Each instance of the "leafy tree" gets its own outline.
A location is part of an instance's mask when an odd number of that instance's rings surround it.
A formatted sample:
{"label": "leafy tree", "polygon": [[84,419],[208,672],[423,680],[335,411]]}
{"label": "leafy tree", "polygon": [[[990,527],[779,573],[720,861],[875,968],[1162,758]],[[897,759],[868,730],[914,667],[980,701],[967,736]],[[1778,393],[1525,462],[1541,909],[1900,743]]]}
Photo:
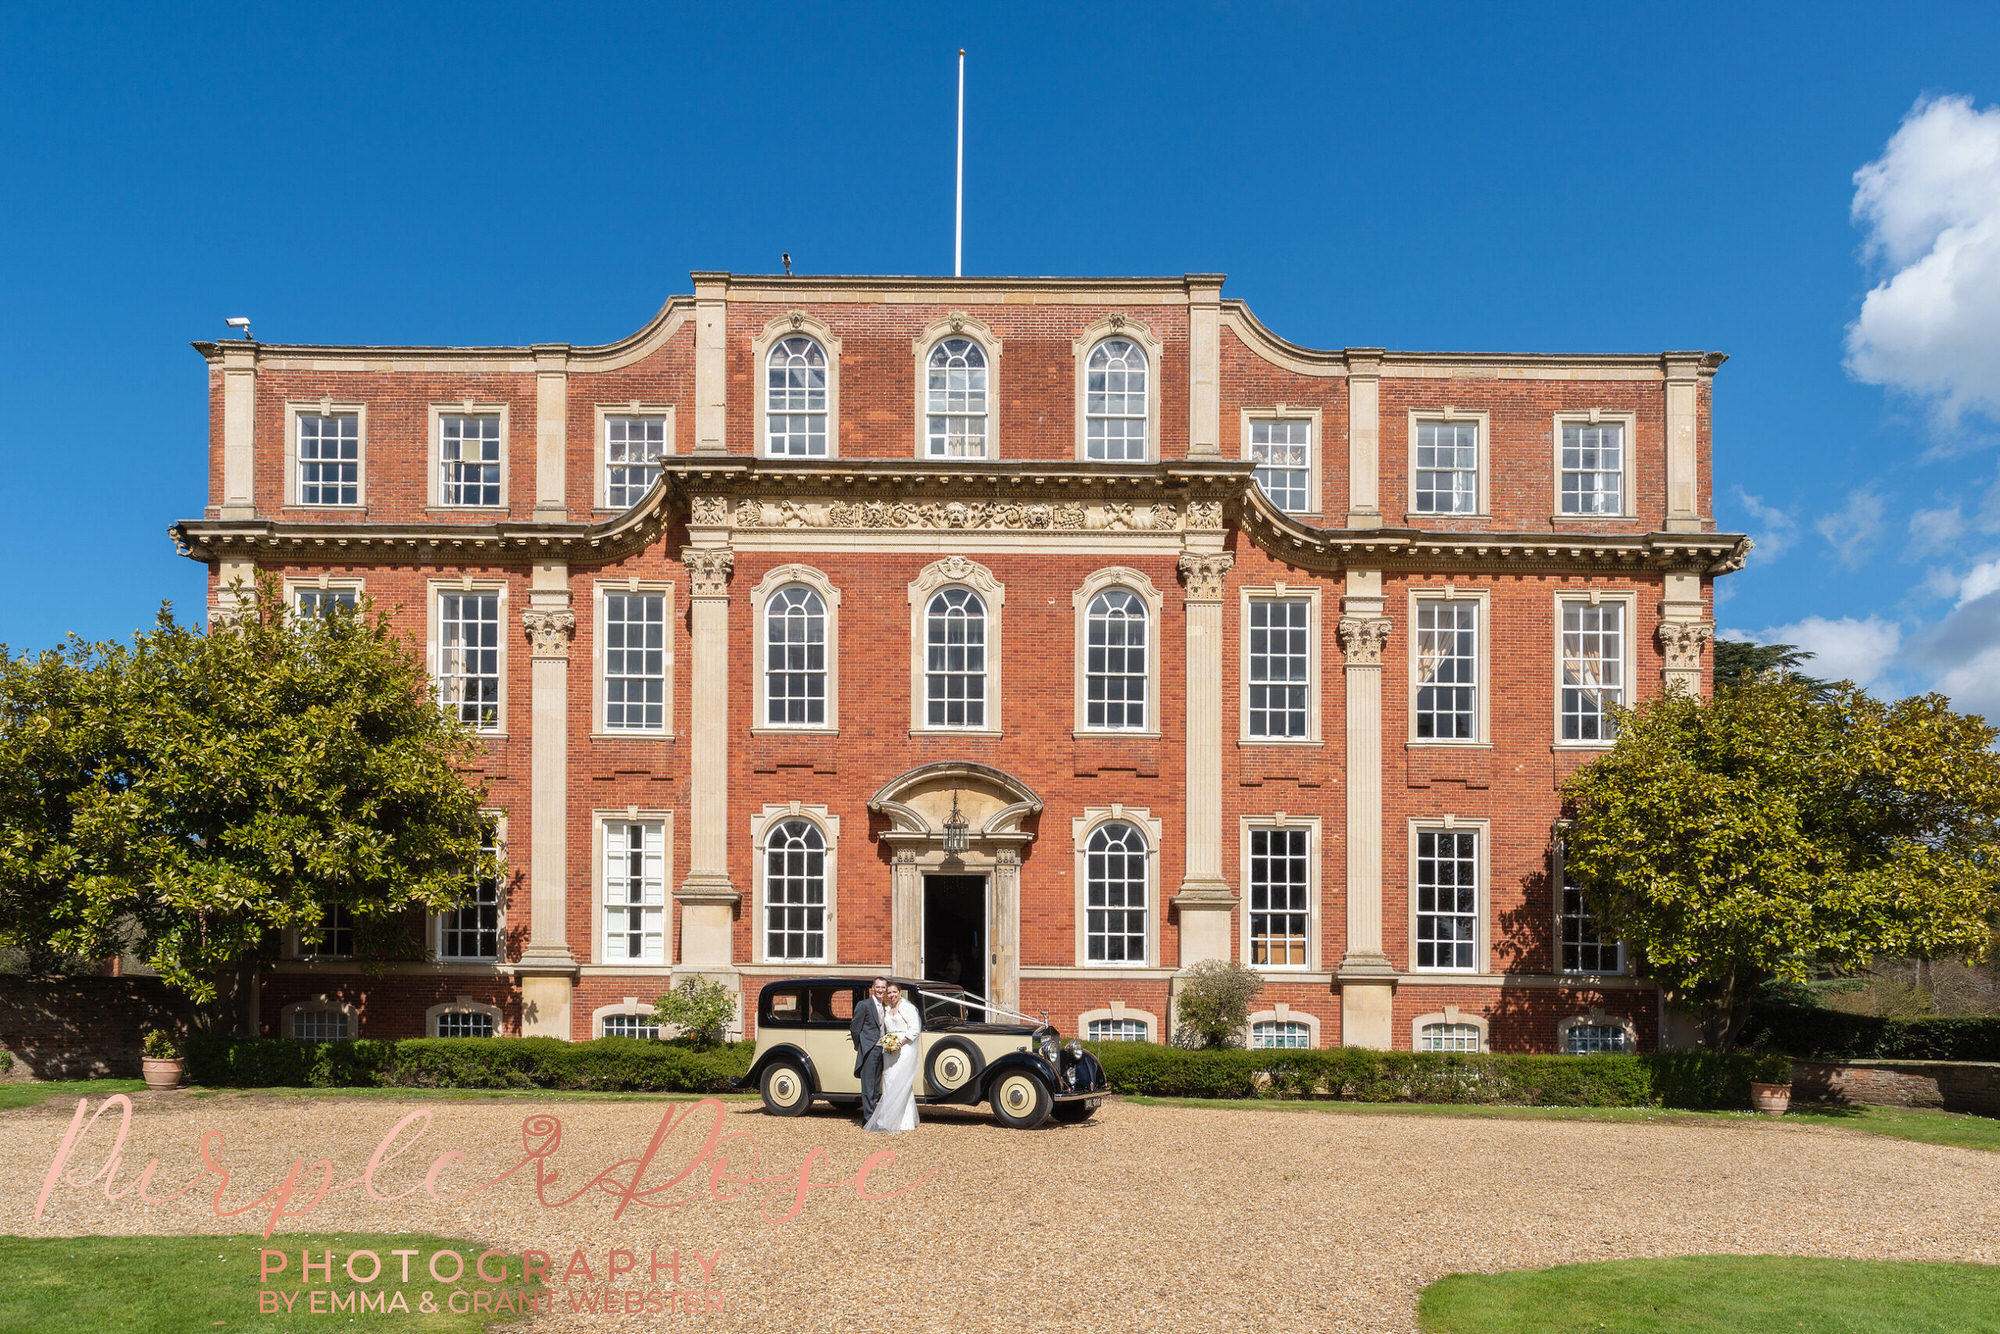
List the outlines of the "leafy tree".
{"label": "leafy tree", "polygon": [[1825,699],[1831,684],[1798,669],[1815,658],[1813,653],[1785,643],[1771,644],[1717,639],[1713,645],[1714,677],[1716,688],[1720,690],[1771,677],[1789,680],[1808,687],[1817,698]]}
{"label": "leafy tree", "polygon": [[1174,1046],[1198,1048],[1224,1048],[1237,1045],[1248,1020],[1250,1004],[1264,987],[1260,974],[1232,961],[1210,959],[1196,964],[1185,971],[1177,997],[1178,1027],[1174,1035]]}
{"label": "leafy tree", "polygon": [[732,990],[719,982],[697,977],[690,977],[656,999],[654,1013],[655,1022],[675,1027],[684,1039],[696,1045],[712,1045],[720,1042],[729,1023],[735,1018],[736,998]]}
{"label": "leafy tree", "polygon": [[1989,921],[2000,876],[2000,757],[1991,750],[1997,731],[1979,718],[1952,712],[1943,696],[1927,695],[1886,704],[1843,682],[1820,693],[1804,682],[1765,677],[1704,700],[1676,691],[1621,715],[1614,749],[1569,780],[1566,797],[1572,822],[1565,839],[1565,872],[1585,893],[1605,930],[1625,938],[1671,1000],[1702,1013],[1710,1044],[1731,1047],[1750,999],[1771,979],[1803,984],[1814,961],[1858,967],[1877,955],[1980,958],[1992,944]]}
{"label": "leafy tree", "polygon": [[274,956],[282,930],[315,931],[335,904],[351,912],[358,955],[372,959],[424,950],[408,928],[413,912],[444,910],[463,902],[475,877],[500,873],[483,844],[482,797],[459,772],[479,754],[475,736],[436,706],[420,655],[369,607],[303,619],[287,611],[275,580],[237,593],[251,607],[240,628],[209,633],[177,624],[163,607],[155,627],[127,644],[72,641],[60,650],[16,657],[0,648],[0,946],[74,957],[137,953],[211,1023],[246,1007],[255,967]]}

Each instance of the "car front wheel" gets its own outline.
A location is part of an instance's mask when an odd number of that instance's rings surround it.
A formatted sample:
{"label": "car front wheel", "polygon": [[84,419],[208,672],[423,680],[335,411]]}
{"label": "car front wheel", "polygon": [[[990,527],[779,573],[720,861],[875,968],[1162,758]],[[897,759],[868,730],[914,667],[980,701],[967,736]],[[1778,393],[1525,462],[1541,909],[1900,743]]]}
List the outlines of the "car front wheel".
{"label": "car front wheel", "polygon": [[994,1114],[1004,1124],[1016,1129],[1032,1129],[1043,1123],[1050,1115],[1053,1099],[1043,1082],[1031,1074],[1017,1070],[1002,1075],[991,1088],[990,1096]]}
{"label": "car front wheel", "polygon": [[795,1062],[781,1059],[767,1067],[761,1077],[760,1090],[765,1111],[769,1115],[791,1117],[800,1115],[808,1110],[812,1101],[809,1082],[803,1068]]}

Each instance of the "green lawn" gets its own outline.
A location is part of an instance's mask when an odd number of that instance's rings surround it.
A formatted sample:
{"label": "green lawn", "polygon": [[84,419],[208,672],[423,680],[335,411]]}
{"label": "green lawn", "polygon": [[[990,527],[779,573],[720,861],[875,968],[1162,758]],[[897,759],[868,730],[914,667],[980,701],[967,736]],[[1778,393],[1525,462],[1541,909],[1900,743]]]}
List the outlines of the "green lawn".
{"label": "green lawn", "polygon": [[1497,1274],[1457,1274],[1443,1278],[1422,1292],[1418,1323],[1432,1334],[1735,1334],[1739,1331],[1768,1331],[1774,1334],[1995,1334],[2000,1331],[2000,1266],[1907,1262],[1853,1261],[1764,1256],[1708,1256],[1603,1262]]}
{"label": "green lawn", "polygon": [[[1244,1099],[1240,1100],[1134,1097],[1128,1101],[1148,1105],[1357,1115],[1438,1116],[1490,1119],[1563,1120],[1655,1124],[1673,1124],[1766,1122],[1772,1119],[1750,1112],[1697,1112],[1650,1108],[1523,1107]],[[2000,1152],[2000,1120],[1931,1110],[1859,1106],[1851,1108],[1792,1112],[1782,1119],[1786,1122],[1826,1126],[1918,1142]]]}
{"label": "green lawn", "polygon": [[[419,1234],[287,1234],[266,1241],[255,1236],[25,1238],[0,1235],[0,1331],[31,1331],[35,1334],[179,1334],[183,1331],[337,1327],[344,1331],[395,1331],[399,1334],[438,1334],[479,1331],[518,1314],[453,1314],[448,1310],[450,1286],[433,1281],[423,1269],[434,1251],[451,1248],[464,1254],[468,1279],[483,1245]],[[260,1251],[266,1247],[289,1251],[286,1270],[260,1285],[275,1292],[311,1291],[297,1280],[301,1248],[335,1252],[332,1291],[381,1293],[401,1293],[408,1312],[310,1314],[310,1296],[299,1296],[290,1315],[259,1313]],[[363,1249],[376,1251],[384,1263],[380,1278],[372,1284],[352,1283],[342,1271],[347,1255]],[[391,1250],[418,1248],[409,1285],[400,1282],[400,1262]],[[419,1310],[425,1291],[435,1294],[433,1313]],[[508,1271],[517,1292],[520,1260]],[[486,1287],[476,1283],[460,1285],[465,1292]]]}
{"label": "green lawn", "polygon": [[381,1087],[349,1088],[307,1088],[277,1086],[254,1088],[189,1088],[189,1097],[223,1099],[248,1096],[310,1098],[335,1097],[374,1099],[425,1099],[451,1101],[519,1100],[526,1101],[693,1101],[711,1097],[725,1102],[758,1101],[758,1094],[633,1091],[606,1092],[538,1089],[492,1089]]}
{"label": "green lawn", "polygon": [[135,1079],[104,1079],[84,1081],[12,1082],[0,1083],[0,1110],[37,1106],[48,1099],[84,1096],[96,1098],[119,1092],[132,1093],[145,1089],[144,1081]]}

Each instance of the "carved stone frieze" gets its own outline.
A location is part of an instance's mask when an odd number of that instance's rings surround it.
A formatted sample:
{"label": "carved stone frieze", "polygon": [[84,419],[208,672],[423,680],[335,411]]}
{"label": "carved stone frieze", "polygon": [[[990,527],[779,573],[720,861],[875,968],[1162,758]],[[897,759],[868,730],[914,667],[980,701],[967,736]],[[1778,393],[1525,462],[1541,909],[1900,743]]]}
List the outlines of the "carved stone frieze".
{"label": "carved stone frieze", "polygon": [[1198,500],[1190,503],[1187,512],[1186,526],[1189,530],[1202,531],[1219,531],[1223,529],[1224,505],[1220,500]]}
{"label": "carved stone frieze", "polygon": [[1171,502],[940,501],[856,500],[817,501],[744,499],[736,503],[732,524],[739,529],[946,530],[971,531],[1103,531],[1178,532],[1183,524],[1180,508]]}
{"label": "carved stone frieze", "polygon": [[522,623],[531,643],[531,656],[535,658],[568,658],[570,642],[575,632],[576,620],[574,613],[566,608],[552,607],[529,607],[522,612]]}
{"label": "carved stone frieze", "polygon": [[1670,671],[1699,671],[1705,644],[1713,639],[1714,621],[1664,620],[1658,626],[1658,638],[1662,649],[1665,668]]}
{"label": "carved stone frieze", "polygon": [[682,550],[682,560],[689,572],[691,594],[696,597],[725,595],[734,565],[734,552],[727,548],[697,548],[689,547]]}
{"label": "carved stone frieze", "polygon": [[1180,557],[1178,567],[1186,588],[1186,595],[1189,601],[1220,601],[1224,595],[1226,575],[1234,563],[1234,556],[1228,553],[1186,553]]}
{"label": "carved stone frieze", "polygon": [[726,526],[729,522],[728,501],[721,496],[704,495],[694,497],[691,503],[691,524],[698,526]]}
{"label": "carved stone frieze", "polygon": [[1382,662],[1382,655],[1390,634],[1391,623],[1387,618],[1379,617],[1348,616],[1341,619],[1337,628],[1343,651],[1349,665],[1379,667]]}

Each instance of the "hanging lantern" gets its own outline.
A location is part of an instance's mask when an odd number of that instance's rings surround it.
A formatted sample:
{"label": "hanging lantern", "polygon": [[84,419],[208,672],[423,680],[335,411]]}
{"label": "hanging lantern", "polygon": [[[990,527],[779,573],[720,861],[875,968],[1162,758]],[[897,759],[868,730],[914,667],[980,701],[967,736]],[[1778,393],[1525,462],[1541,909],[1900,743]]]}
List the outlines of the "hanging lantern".
{"label": "hanging lantern", "polygon": [[969,827],[959,808],[957,793],[954,788],[952,810],[944,826],[943,851],[950,856],[962,855],[970,848]]}

